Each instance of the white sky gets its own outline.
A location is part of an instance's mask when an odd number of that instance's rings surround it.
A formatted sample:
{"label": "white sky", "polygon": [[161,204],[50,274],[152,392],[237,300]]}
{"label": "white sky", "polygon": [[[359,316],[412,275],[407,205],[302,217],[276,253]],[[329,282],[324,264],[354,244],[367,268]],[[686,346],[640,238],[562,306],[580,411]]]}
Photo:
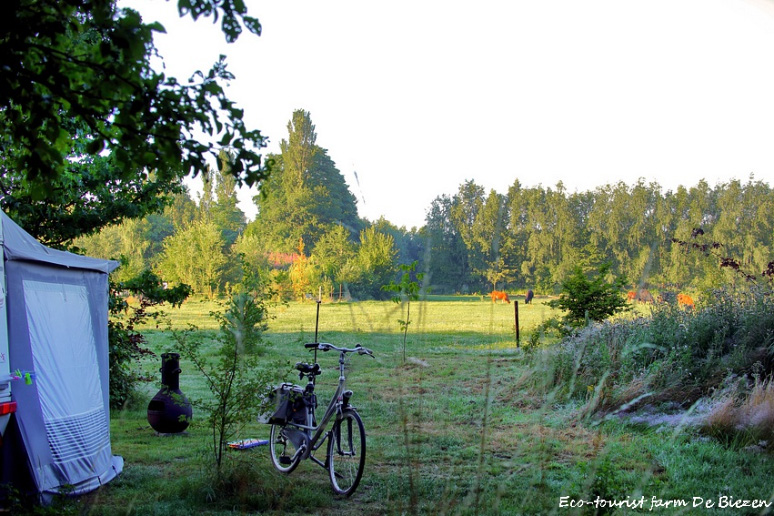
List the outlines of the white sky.
{"label": "white sky", "polygon": [[[358,199],[359,214],[373,221],[383,215],[397,226],[422,226],[431,201],[441,194],[454,194],[467,179],[504,194],[516,178],[525,186],[554,186],[560,179],[569,191],[588,191],[604,184],[655,180],[666,190],[707,180],[710,184],[751,177],[774,185],[774,0],[422,0],[379,2],[356,0],[247,0],[250,15],[259,18],[264,29],[260,38],[245,32],[234,45],[226,44],[218,25],[207,19],[194,23],[176,16],[176,1],[126,0],[121,5],[137,7],[146,22],[160,21],[168,31],[155,39],[169,74],[184,80],[196,69],[208,70],[220,53],[228,55],[229,70],[235,74],[227,95],[245,109],[246,122],[270,138],[268,152],[277,152],[294,109],[309,110],[321,146],[326,148]],[[250,192],[242,192],[243,208],[251,219],[255,212]]]}

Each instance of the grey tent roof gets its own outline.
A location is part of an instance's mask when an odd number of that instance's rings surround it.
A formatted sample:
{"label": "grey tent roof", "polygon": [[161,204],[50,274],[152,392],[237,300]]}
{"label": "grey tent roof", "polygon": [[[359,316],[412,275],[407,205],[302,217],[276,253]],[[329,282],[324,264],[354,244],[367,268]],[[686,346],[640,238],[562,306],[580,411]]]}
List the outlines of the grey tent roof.
{"label": "grey tent roof", "polygon": [[2,225],[2,237],[6,260],[17,260],[47,263],[64,267],[100,271],[106,273],[113,271],[120,264],[116,261],[100,259],[79,255],[73,253],[47,248],[24,230],[3,212],[0,212],[0,221]]}

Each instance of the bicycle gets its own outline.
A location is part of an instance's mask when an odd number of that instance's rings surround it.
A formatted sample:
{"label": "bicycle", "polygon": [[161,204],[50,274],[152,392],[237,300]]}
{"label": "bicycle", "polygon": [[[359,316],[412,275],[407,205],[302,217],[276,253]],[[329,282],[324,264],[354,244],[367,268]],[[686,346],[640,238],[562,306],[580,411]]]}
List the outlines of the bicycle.
{"label": "bicycle", "polygon": [[[295,367],[299,372],[299,379],[308,378],[308,383],[304,387],[286,382],[276,389],[281,401],[276,413],[269,421],[271,425],[269,444],[272,463],[277,470],[285,474],[290,474],[302,460],[310,459],[328,471],[333,490],[338,495],[349,496],[355,491],[362,477],[366,455],[366,436],[363,422],[355,407],[349,403],[354,392],[345,389],[345,357],[347,353],[356,353],[373,357],[373,351],[358,344],[355,348],[342,348],[329,343],[314,342],[305,344],[306,349],[315,349],[314,363],[298,362]],[[332,350],[339,352],[339,379],[337,388],[319,424],[316,419],[317,397],[314,391],[317,377],[321,372],[317,359],[317,350],[325,352]],[[315,457],[314,453],[327,441],[327,455],[324,462]],[[326,431],[326,427],[333,418],[332,428]]]}

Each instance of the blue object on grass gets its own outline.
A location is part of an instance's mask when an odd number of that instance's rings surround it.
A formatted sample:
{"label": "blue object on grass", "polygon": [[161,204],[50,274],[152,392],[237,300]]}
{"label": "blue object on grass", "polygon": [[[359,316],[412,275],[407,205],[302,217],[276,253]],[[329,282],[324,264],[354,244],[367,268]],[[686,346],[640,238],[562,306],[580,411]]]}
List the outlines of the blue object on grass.
{"label": "blue object on grass", "polygon": [[228,446],[233,449],[243,450],[259,446],[268,444],[270,442],[267,440],[254,439],[245,439],[228,443]]}

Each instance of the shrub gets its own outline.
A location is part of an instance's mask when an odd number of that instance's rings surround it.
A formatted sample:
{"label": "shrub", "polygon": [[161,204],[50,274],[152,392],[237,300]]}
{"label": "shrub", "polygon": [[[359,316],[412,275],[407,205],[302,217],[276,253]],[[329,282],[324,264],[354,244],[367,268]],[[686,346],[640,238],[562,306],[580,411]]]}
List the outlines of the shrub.
{"label": "shrub", "polygon": [[[417,281],[421,281],[424,277],[424,273],[416,273],[415,271],[418,261],[414,260],[411,265],[400,265],[400,270],[402,271],[401,282],[397,284],[392,280],[388,285],[381,286],[381,290],[395,293],[392,298],[393,303],[401,304],[402,309],[404,302],[406,307],[406,318],[398,321],[400,325],[403,336],[402,342],[403,360],[404,365],[406,361],[406,346],[407,334],[411,320],[411,301],[418,301],[420,296],[420,286]],[[416,281],[412,281],[411,276],[412,273],[416,275]]]}
{"label": "shrub", "polygon": [[192,329],[184,332],[174,331],[173,337],[182,353],[192,361],[195,367],[204,377],[211,394],[209,399],[193,400],[206,413],[206,421],[212,431],[212,454],[216,479],[220,478],[224,454],[229,440],[238,436],[242,428],[266,408],[262,401],[273,383],[277,382],[284,373],[275,363],[259,363],[258,356],[263,352],[261,334],[266,328],[267,310],[262,300],[263,291],[257,280],[248,274],[240,290],[232,295],[223,313],[211,313],[218,321],[221,326],[213,356],[207,356],[203,350],[201,336]]}
{"label": "shrub", "polygon": [[576,266],[569,278],[561,284],[562,291],[558,299],[547,303],[553,308],[560,308],[567,312],[563,319],[572,327],[581,327],[586,325],[591,321],[602,321],[617,313],[631,309],[621,294],[621,290],[625,283],[625,279],[621,277],[614,279],[612,283],[607,281],[611,266],[608,262],[599,266],[597,270],[587,276],[582,267]]}

